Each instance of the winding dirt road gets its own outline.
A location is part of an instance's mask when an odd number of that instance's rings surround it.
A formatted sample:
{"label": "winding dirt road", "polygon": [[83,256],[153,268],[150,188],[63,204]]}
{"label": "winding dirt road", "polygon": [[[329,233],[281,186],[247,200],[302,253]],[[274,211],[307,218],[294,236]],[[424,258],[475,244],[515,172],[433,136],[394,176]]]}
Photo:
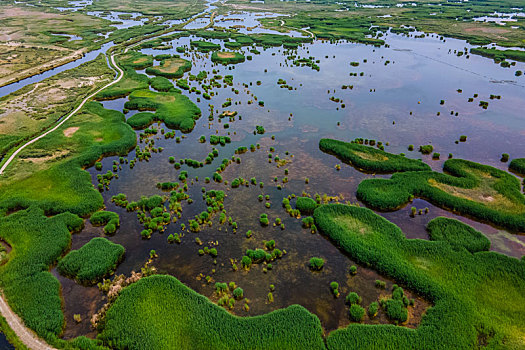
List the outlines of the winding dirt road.
{"label": "winding dirt road", "polygon": [[55,348],[51,347],[26,327],[22,321],[11,309],[8,305],[2,294],[0,292],[0,312],[7,322],[10,328],[16,333],[18,337],[29,349],[40,350],[56,350]]}
{"label": "winding dirt road", "polygon": [[[86,102],[92,98],[101,91],[117,83],[122,79],[123,75],[123,71],[119,68],[114,59],[114,54],[110,58],[112,65],[109,67],[119,74],[117,78],[111,82],[105,85],[90,95],[85,98],[77,107],[59,122],[56,126],[51,129],[27,142],[21,146],[8,158],[0,169],[0,175],[2,175],[5,170],[9,165],[15,158],[24,148],[46,136],[56,130],[65,123],[68,119],[79,111],[83,107]],[[117,68],[118,72],[114,70]]]}

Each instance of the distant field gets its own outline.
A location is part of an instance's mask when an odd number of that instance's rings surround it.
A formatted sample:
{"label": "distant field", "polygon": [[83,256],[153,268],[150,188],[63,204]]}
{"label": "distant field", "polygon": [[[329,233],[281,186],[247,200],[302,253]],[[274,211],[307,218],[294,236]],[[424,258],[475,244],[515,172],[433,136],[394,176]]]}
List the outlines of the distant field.
{"label": "distant field", "polygon": [[[75,12],[65,14],[55,13],[41,8],[0,4],[0,48],[1,57],[0,62],[0,86],[50,69],[81,57],[83,53],[87,52],[97,46],[97,41],[104,39],[96,34],[110,31],[109,21]],[[70,40],[67,35],[73,35],[82,38],[78,40]]]}
{"label": "distant field", "polygon": [[107,65],[104,56],[100,56],[96,59],[71,70],[63,72],[39,82],[27,86],[14,93],[0,99],[0,153],[4,153],[21,141],[37,133],[51,125],[74,108],[84,97],[112,79],[114,73]]}

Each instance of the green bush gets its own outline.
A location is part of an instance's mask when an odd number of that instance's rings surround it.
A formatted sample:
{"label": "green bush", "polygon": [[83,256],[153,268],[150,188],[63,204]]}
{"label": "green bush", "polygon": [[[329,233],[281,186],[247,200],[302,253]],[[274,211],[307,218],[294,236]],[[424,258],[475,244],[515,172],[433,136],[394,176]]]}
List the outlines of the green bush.
{"label": "green bush", "polygon": [[509,165],[509,170],[514,172],[522,176],[525,176],[525,158],[518,158],[512,160]]}
{"label": "green bush", "polygon": [[376,316],[379,310],[379,305],[377,302],[373,302],[369,305],[368,310],[368,316],[372,318]]}
{"label": "green bush", "polygon": [[433,146],[431,145],[421,145],[419,148],[419,152],[421,152],[423,154],[430,154],[433,150]]}
{"label": "green bush", "polygon": [[408,318],[408,311],[407,309],[401,300],[390,299],[385,302],[385,309],[387,317],[391,320],[397,323],[397,322],[401,323],[405,322]]}
{"label": "green bush", "polygon": [[244,293],[242,288],[238,287],[233,290],[233,295],[235,299],[242,299],[244,297]]}
{"label": "green bush", "polygon": [[120,226],[119,215],[113,212],[104,211],[94,212],[90,218],[91,223],[95,226],[100,226],[105,225],[104,230],[105,234],[112,234],[116,232],[116,228]]}
{"label": "green bush", "polygon": [[356,304],[360,304],[362,300],[362,298],[355,292],[350,292],[346,297],[345,302],[346,300],[346,303],[351,305]]}
{"label": "green bush", "polygon": [[57,270],[63,275],[73,278],[84,284],[94,284],[109,274],[114,271],[119,261],[123,258],[125,250],[121,245],[113,243],[105,238],[97,237],[91,240],[79,249],[69,252],[64,258],[60,260],[57,266]]}
{"label": "green bush", "polygon": [[296,203],[296,208],[304,215],[311,215],[318,205],[312,198],[306,197],[298,197]]}
{"label": "green bush", "polygon": [[351,305],[349,311],[349,315],[350,319],[354,322],[360,322],[364,316],[365,312],[365,309],[362,307],[356,304],[352,304],[354,305]]}
{"label": "green bush", "polygon": [[309,262],[310,269],[315,270],[313,271],[318,271],[322,269],[324,265],[324,259],[316,257],[312,257]]}

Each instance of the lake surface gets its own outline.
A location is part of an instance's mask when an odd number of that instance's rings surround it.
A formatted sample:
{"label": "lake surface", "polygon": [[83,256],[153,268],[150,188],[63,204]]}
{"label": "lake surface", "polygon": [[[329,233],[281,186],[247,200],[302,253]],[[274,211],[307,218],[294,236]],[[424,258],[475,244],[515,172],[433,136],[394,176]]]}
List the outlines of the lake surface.
{"label": "lake surface", "polygon": [[[159,256],[153,263],[161,273],[171,274],[196,291],[215,301],[214,283],[235,281],[250,301],[250,313],[245,313],[239,301],[232,312],[239,315],[257,315],[293,304],[301,304],[319,317],[326,333],[349,323],[344,298],[352,290],[361,295],[365,306],[379,297],[381,291],[373,287],[376,279],[386,280],[390,287],[394,282],[365,267],[359,267],[357,276],[349,276],[348,269],[355,263],[322,236],[301,227],[301,221],[290,217],[281,206],[283,196],[302,193],[338,196],[342,202],[358,203],[354,193],[361,180],[375,176],[364,174],[343,163],[339,172],[334,168],[340,161],[318,149],[319,138],[328,137],[349,141],[359,137],[382,141],[390,153],[405,153],[412,158],[421,158],[439,172],[447,154],[497,167],[505,171],[509,164],[500,162],[501,153],[509,153],[512,158],[525,156],[524,76],[515,77],[515,70],[525,70],[525,64],[517,62],[512,68],[503,68],[486,58],[465,54],[458,57],[456,52],[471,48],[464,41],[434,36],[418,38],[386,33],[387,47],[375,47],[352,43],[317,41],[290,52],[282,48],[260,49],[260,56],[242,50],[254,59],[234,66],[213,65],[208,54],[188,51],[183,57],[193,61],[192,75],[205,70],[211,78],[213,68],[221,75],[233,74],[235,94],[231,87],[214,88],[216,95],[209,101],[194,93],[182,92],[200,107],[202,114],[195,128],[178,143],[159,134],[153,137],[156,147],[164,147],[163,153],[153,153],[149,161],[138,162],[132,170],[125,163],[103,196],[108,210],[120,214],[121,226],[115,235],[107,238],[126,247],[126,257],[117,270],[118,274],[141,269],[153,248]],[[124,192],[130,201],[155,194],[169,194],[156,188],[157,182],[176,181],[181,170],[187,170],[193,182],[188,181],[188,192],[194,203],[183,202],[183,218],[170,224],[164,233],[155,232],[150,240],[142,240],[136,215],[114,205],[110,200],[112,195]],[[408,238],[429,238],[424,228],[430,219],[439,216],[454,217],[472,225],[490,238],[493,250],[517,257],[525,255],[525,237],[449,213],[422,200],[415,200],[412,204],[395,212],[381,214],[402,228]],[[67,325],[64,337],[69,338],[83,334],[95,336],[88,319],[104,304],[104,297],[97,287],[83,287],[53,272],[62,283]],[[184,233],[181,244],[167,244],[166,237],[173,232],[182,233],[180,225],[206,209],[201,190],[203,186],[207,189],[220,189],[226,192],[225,209],[239,227],[236,234],[228,224],[219,224],[217,213],[212,225],[197,233]],[[263,241],[274,239],[278,248],[287,252],[282,259],[276,260],[271,271],[263,272],[263,265],[254,265],[250,271],[232,271],[231,260],[239,262],[247,249],[264,248]],[[195,169],[184,166],[178,171],[168,161],[169,156],[203,161],[213,146],[198,142],[199,136],[230,135],[232,143],[222,147],[218,144],[219,155],[211,164]],[[242,162],[229,165],[221,176],[230,182],[237,177],[265,182],[263,187],[250,185],[234,189],[224,184],[204,183],[223,159],[238,156]],[[73,249],[77,249],[103,231],[88,224],[82,232],[73,236]],[[441,155],[441,161],[407,150],[408,144],[432,144]],[[225,129],[226,118],[219,124],[217,116],[209,122],[209,103],[220,113],[224,110],[237,111],[239,116]],[[319,61],[320,71],[293,65],[288,56],[311,57]],[[313,255],[326,259],[325,267],[319,274],[308,270],[308,261]],[[409,326],[415,327],[429,303],[415,296],[417,311]],[[287,228],[259,226],[260,213],[268,214],[271,224],[278,216]],[[95,184],[97,174],[106,172],[117,157],[103,159],[103,170],[88,169]],[[216,246],[218,253],[216,264],[209,255],[199,256],[198,251],[205,246]],[[127,98],[102,102],[106,108],[121,110]],[[280,168],[268,161],[268,152],[289,162]],[[331,280],[340,283],[341,298],[334,298],[329,287]],[[256,151],[235,155],[235,148],[260,144]],[[429,209],[429,214],[409,216],[410,206]],[[176,52],[172,50],[142,49],[143,53],[155,55]],[[189,45],[191,37],[173,40],[172,47]],[[270,284],[275,286],[274,303],[266,302]],[[270,209],[257,199],[258,194],[269,195]],[[265,135],[253,135],[256,125],[264,125]],[[264,107],[247,103],[255,97],[265,102]],[[292,90],[281,88],[276,82],[283,78]],[[455,144],[460,135],[468,135],[468,142]],[[480,100],[489,101],[488,110],[478,106]],[[229,97],[234,102],[230,107],[220,108]],[[82,322],[75,324],[73,314],[81,314]],[[369,323],[387,322],[382,315]],[[204,242],[203,247],[194,243],[197,236]],[[244,236],[247,230],[254,231],[250,240]],[[332,96],[343,100],[338,103],[329,100]],[[212,276],[212,283],[205,282],[205,276]],[[341,89],[342,85],[352,85],[353,89]],[[490,99],[490,95],[499,95],[502,99]],[[467,100],[477,94],[473,103]],[[350,62],[360,62],[356,68]],[[200,87],[195,81],[189,85]],[[127,158],[134,158],[134,151]]]}
{"label": "lake surface", "polygon": [[[516,70],[525,70],[525,64],[517,62],[510,68],[503,68],[486,58],[467,54],[471,46],[464,41],[431,35],[419,39],[414,32],[410,36],[384,33],[387,45],[380,48],[353,43],[317,41],[294,50],[280,48],[260,49],[260,55],[241,50],[254,58],[236,66],[213,65],[208,54],[189,51],[182,56],[193,61],[192,75],[206,70],[210,79],[215,74],[234,76],[234,87],[213,88],[215,95],[209,102],[196,93],[182,92],[200,107],[202,115],[192,133],[183,135],[177,130],[175,135],[183,138],[180,143],[154,135],[155,147],[164,147],[147,162],[138,162],[133,170],[124,164],[108,190],[103,193],[107,209],[119,213],[122,225],[115,235],[107,238],[126,247],[126,257],[116,272],[128,274],[144,265],[152,248],[160,255],[154,262],[160,273],[171,274],[193,289],[215,301],[214,283],[235,281],[250,301],[250,310],[247,314],[239,301],[232,312],[239,315],[258,315],[293,304],[301,304],[319,317],[326,333],[349,323],[344,298],[351,290],[359,293],[365,306],[378,299],[382,292],[374,287],[375,279],[385,280],[389,288],[395,282],[359,265],[356,277],[347,273],[354,262],[325,238],[302,227],[300,220],[290,217],[281,206],[282,199],[288,195],[315,194],[335,196],[342,202],[359,203],[355,197],[356,186],[364,179],[376,176],[362,173],[343,163],[339,171],[334,168],[340,161],[318,149],[319,138],[328,137],[349,141],[359,137],[388,142],[387,151],[422,159],[440,172],[447,154],[497,167],[506,171],[508,164],[500,162],[501,153],[509,153],[512,158],[525,156],[524,76],[515,77]],[[138,200],[142,195],[165,194],[156,187],[157,182],[176,181],[181,170],[187,170],[190,177],[188,192],[194,203],[183,202],[183,217],[162,233],[155,232],[150,240],[140,239],[141,226],[136,215],[114,205],[110,200],[112,195],[125,192],[129,200]],[[408,238],[429,239],[425,229],[427,222],[438,215],[457,218],[485,233],[491,240],[493,250],[519,258],[525,254],[525,237],[444,211],[423,200],[416,199],[411,205],[394,212],[380,214],[401,227]],[[95,334],[88,320],[104,303],[104,296],[96,287],[84,287],[53,272],[62,283],[67,325],[64,338]],[[239,227],[235,233],[228,224],[219,224],[217,213],[211,227],[205,227],[198,233],[183,232],[180,225],[206,209],[201,187],[226,191],[225,209]],[[273,269],[265,271],[262,264],[252,266],[251,271],[232,271],[232,260],[238,264],[247,249],[264,248],[264,241],[271,239],[287,254],[272,263]],[[168,161],[169,156],[203,161],[213,146],[198,142],[199,136],[230,135],[232,143],[218,149],[219,155],[211,164],[195,169],[184,166],[178,171]],[[242,33],[277,33],[260,27],[258,19],[278,15],[238,12],[215,17],[216,25],[227,28],[238,27]],[[233,189],[223,184],[205,183],[223,158],[240,157],[240,164],[233,163],[221,174],[229,183],[237,176],[264,182],[264,188],[251,185]],[[109,43],[79,60],[0,89],[0,97],[92,59],[113,45]],[[127,28],[147,22],[138,12],[123,20],[118,12],[92,14],[117,22],[116,28]],[[87,224],[83,231],[73,236],[73,249],[78,249],[92,238],[103,234],[101,229]],[[431,144],[442,155],[440,161],[407,150],[408,144]],[[430,304],[415,295],[416,303],[408,327],[415,327]],[[215,105],[215,113],[230,110],[239,112],[235,120],[208,121],[209,104]],[[259,226],[260,213],[267,213],[271,222],[280,217],[286,228]],[[315,273],[308,270],[308,261],[314,255],[326,260],[324,270]],[[319,62],[320,71],[294,65],[292,60],[307,57]],[[102,102],[106,108],[122,111],[126,98]],[[197,254],[205,246],[218,248],[217,260]],[[207,26],[210,18],[206,16],[193,21],[185,27],[195,29]],[[182,244],[167,244],[166,237],[173,232],[183,233]],[[237,156],[234,149],[259,143],[260,148]],[[270,153],[288,161],[282,168],[268,162]],[[430,209],[428,214],[409,217],[410,206]],[[340,284],[341,297],[334,298],[328,286],[334,280]],[[186,46],[196,37],[173,39],[171,47]],[[154,55],[177,52],[173,50],[143,49],[143,53]],[[366,324],[388,322],[381,314],[373,320],[365,319]],[[103,172],[107,171],[116,157],[103,159]],[[275,286],[273,304],[266,301],[271,284]],[[256,124],[266,128],[265,135],[253,135]],[[89,0],[70,3],[77,10],[88,4]],[[460,135],[468,135],[467,143],[455,143]],[[284,79],[291,90],[279,87],[278,79]],[[234,103],[225,109],[220,107],[229,97]],[[480,100],[490,102],[486,110],[478,106]],[[98,171],[88,169],[95,184]],[[78,324],[73,319],[73,314],[81,314],[82,321]],[[268,200],[258,201],[259,194],[270,196]],[[203,247],[194,243],[197,236],[204,242]],[[248,240],[244,235],[249,229],[254,233]],[[0,333],[0,348],[7,343]],[[171,20],[170,25],[181,24],[181,20]],[[191,86],[202,89],[197,82],[190,82]],[[303,34],[293,31],[287,35],[298,36]],[[215,9],[211,0],[207,11]],[[256,98],[264,103],[264,107],[258,106]],[[467,100],[477,94],[472,103]],[[137,112],[129,111],[127,118]]]}

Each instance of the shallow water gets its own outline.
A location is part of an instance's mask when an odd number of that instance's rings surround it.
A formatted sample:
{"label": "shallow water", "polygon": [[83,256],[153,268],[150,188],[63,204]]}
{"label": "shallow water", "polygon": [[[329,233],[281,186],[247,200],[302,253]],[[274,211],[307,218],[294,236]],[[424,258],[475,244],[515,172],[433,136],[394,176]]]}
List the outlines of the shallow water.
{"label": "shallow water", "polygon": [[[453,51],[471,47],[463,41],[446,38],[446,42],[435,36],[417,38],[388,33],[385,38],[389,47],[378,48],[359,44],[316,41],[284,54],[283,48],[260,49],[261,55],[246,53],[254,59],[235,66],[214,66],[206,54],[188,52],[182,56],[193,61],[192,75],[206,69],[209,79],[214,68],[222,75],[233,74],[236,95],[230,87],[216,89],[211,101],[196,99],[200,96],[183,90],[203,111],[194,131],[177,143],[160,135],[155,136],[155,147],[164,147],[163,153],[153,153],[149,161],[138,162],[132,171],[126,164],[103,195],[108,210],[119,213],[122,225],[115,235],[107,238],[126,247],[126,257],[117,270],[117,274],[139,270],[149,257],[149,251],[154,248],[159,255],[154,264],[161,273],[171,274],[196,291],[216,301],[213,283],[236,281],[250,301],[250,313],[243,311],[239,301],[232,312],[241,315],[256,315],[297,303],[318,315],[324,328],[328,332],[349,323],[344,298],[349,291],[359,292],[366,306],[382,294],[373,284],[376,279],[387,280],[390,287],[393,282],[368,269],[358,266],[358,274],[352,278],[347,271],[353,262],[328,240],[301,227],[301,222],[289,216],[281,206],[282,198],[291,194],[316,193],[338,196],[344,202],[356,203],[355,191],[361,180],[375,176],[364,174],[343,163],[339,172],[335,168],[339,160],[320,151],[318,147],[319,138],[330,137],[349,141],[359,136],[390,143],[385,150],[396,153],[405,152],[410,158],[421,158],[436,170],[440,170],[447,154],[497,167],[505,171],[508,165],[499,161],[502,153],[509,153],[511,158],[524,156],[524,77],[513,76],[516,69],[525,70],[525,65],[519,62],[511,68],[503,68],[486,58],[474,55],[458,57]],[[168,157],[203,160],[213,147],[209,143],[199,144],[198,137],[216,134],[223,135],[230,133],[232,143],[224,147],[216,146],[220,155],[210,164],[198,169],[183,167],[191,178],[199,177],[187,191],[194,203],[183,202],[183,219],[169,225],[165,233],[154,233],[150,240],[140,239],[141,227],[134,213],[129,213],[110,202],[111,196],[123,192],[133,201],[144,195],[162,194],[156,187],[156,182],[177,181],[178,172],[168,161]],[[408,238],[428,238],[425,227],[429,220],[437,216],[455,217],[471,225],[491,238],[493,250],[518,257],[525,255],[525,238],[442,210],[422,200],[415,200],[410,206],[382,215],[402,228]],[[61,276],[67,324],[65,338],[82,334],[95,335],[89,325],[89,318],[105,301],[96,287],[85,288]],[[225,209],[240,227],[235,234],[228,224],[219,225],[216,215],[212,225],[197,233],[185,233],[181,244],[168,244],[166,238],[172,232],[181,232],[180,225],[207,208],[201,198],[201,186],[226,191]],[[264,273],[261,265],[254,265],[250,271],[232,271],[230,259],[240,261],[246,249],[263,248],[263,240],[275,239],[277,248],[286,250],[288,254],[275,262],[272,270]],[[223,184],[204,184],[204,178],[211,175],[223,158],[230,158],[237,147],[260,143],[260,149],[240,155],[241,164],[230,164],[221,176],[228,181],[241,177],[264,182],[264,188],[252,186],[233,189]],[[242,119],[229,122],[230,129],[222,128],[228,120],[208,122],[208,104],[213,104],[219,113],[225,110],[220,106],[228,97],[239,103],[224,109],[238,111]],[[102,234],[102,229],[88,226],[82,232],[73,236],[73,249],[78,248],[94,237]],[[441,161],[406,150],[409,144],[420,145],[429,143],[441,154]],[[290,65],[289,55],[319,59],[320,71]],[[208,247],[217,244],[218,257],[215,265],[210,255],[199,256],[195,237],[199,237]],[[282,219],[287,229],[259,226],[260,213],[267,213],[272,223],[277,216]],[[312,255],[326,258],[325,268],[319,273],[312,273],[306,265]],[[269,147],[275,147],[273,154],[290,162],[279,168],[268,160]],[[410,323],[414,327],[428,303],[417,298],[416,316]],[[121,110],[127,98],[104,102],[104,107]],[[340,282],[341,297],[335,299],[328,288],[331,281]],[[409,218],[410,207],[429,208],[429,213]],[[258,194],[269,195],[271,206],[268,210],[257,198]],[[195,37],[175,39],[172,47],[187,45]],[[274,301],[271,305],[266,300],[270,284],[275,284]],[[116,156],[103,159],[103,172],[107,172]],[[250,93],[266,103],[264,107],[246,103],[253,98]],[[142,49],[146,54],[175,53],[167,50]],[[264,125],[265,135],[252,135],[256,125]],[[294,90],[279,88],[276,81],[281,78]],[[80,313],[83,320],[79,325],[73,324],[74,313]],[[480,100],[489,101],[489,107],[485,110],[478,106]],[[460,135],[468,135],[467,142],[455,144]],[[331,96],[342,99],[345,106],[330,100]],[[255,232],[250,240],[244,236],[247,230]],[[90,172],[95,183],[98,172],[91,168]],[[468,103],[468,98],[477,93],[479,97]],[[341,89],[341,85],[353,85],[353,89]],[[501,100],[488,98],[492,94],[501,96]],[[360,62],[356,68],[349,65],[351,61]],[[206,283],[204,276],[212,276],[212,282]],[[285,185],[281,182],[285,175],[289,180]],[[385,322],[381,315],[374,322]]]}
{"label": "shallow water", "polygon": [[77,67],[82,64],[93,60],[101,53],[105,54],[109,48],[113,46],[113,42],[102,45],[100,49],[91,51],[87,53],[81,58],[63,65],[36,75],[26,78],[14,83],[0,87],[0,97],[5,96],[22,88],[28,85],[39,82],[45,79],[53,76],[61,72]]}
{"label": "shallow water", "polygon": [[0,349],[5,350],[14,350],[15,348],[13,345],[8,342],[5,336],[1,331],[0,334]]}
{"label": "shallow water", "polygon": [[[129,13],[125,12],[111,11],[108,13],[100,11],[88,11],[87,15],[93,16],[105,19],[116,23],[110,25],[118,29],[124,29],[129,28],[135,26],[143,25],[148,22],[149,18],[140,18],[143,14],[136,12]],[[132,16],[128,19],[123,19],[119,17],[121,15],[128,15]]]}

